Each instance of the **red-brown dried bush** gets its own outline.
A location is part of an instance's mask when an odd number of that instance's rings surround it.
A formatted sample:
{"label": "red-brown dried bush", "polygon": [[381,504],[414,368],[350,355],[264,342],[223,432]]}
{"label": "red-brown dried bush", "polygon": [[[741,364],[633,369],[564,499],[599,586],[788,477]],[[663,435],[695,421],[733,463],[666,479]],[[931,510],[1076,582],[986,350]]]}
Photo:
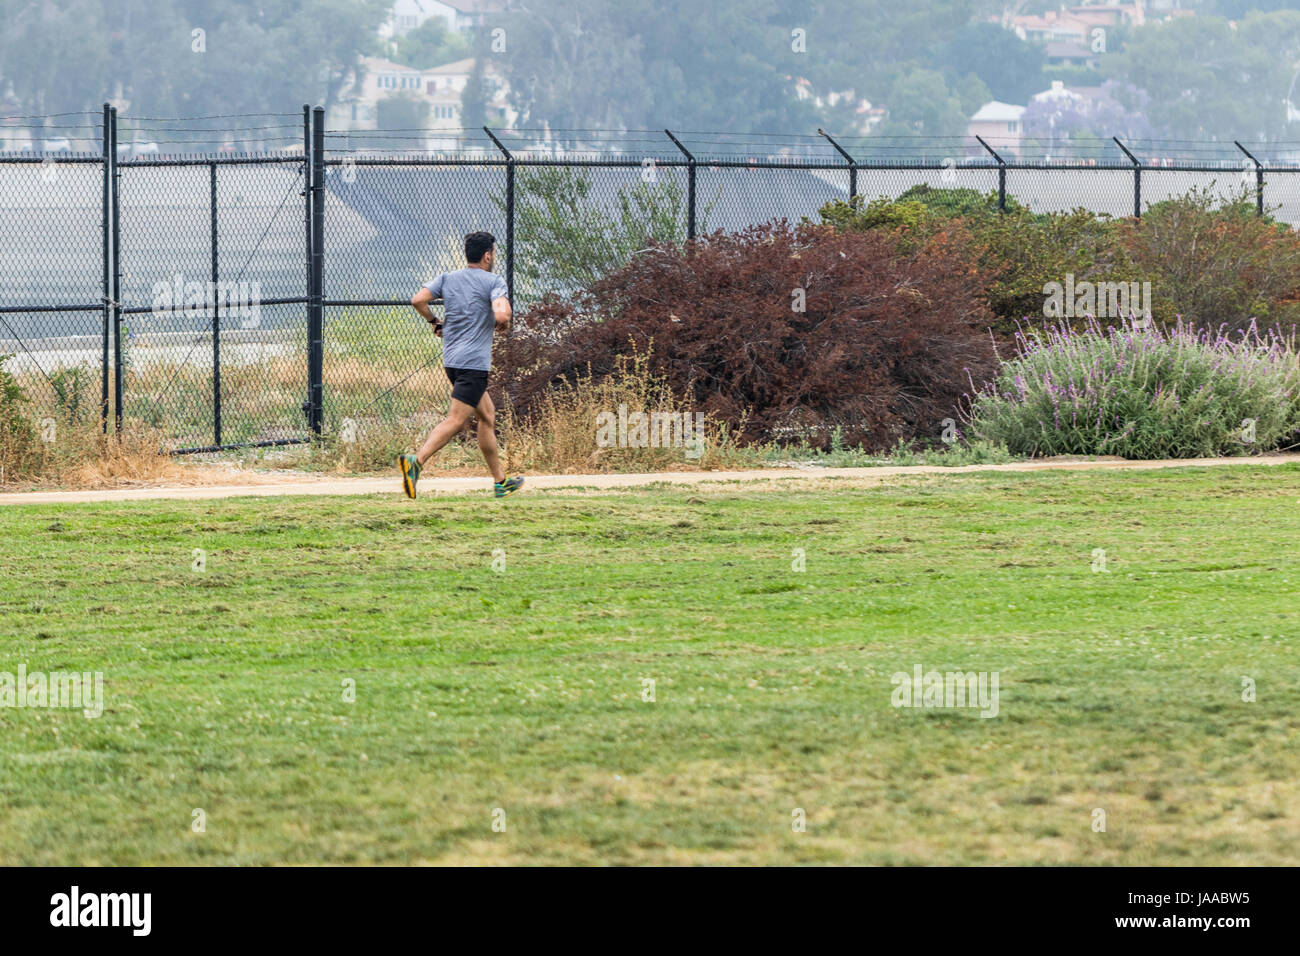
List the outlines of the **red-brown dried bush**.
{"label": "red-brown dried bush", "polygon": [[740,429],[743,440],[803,439],[824,446],[838,425],[845,443],[883,450],[900,440],[938,438],[945,418],[954,417],[971,375],[978,384],[991,377],[996,361],[988,328],[992,319],[981,293],[985,283],[959,224],[928,238],[919,248],[904,250],[880,233],[841,233],[822,225],[778,222],[731,234],[715,233],[684,247],[661,244],[636,255],[629,264],[568,301],[549,299],[521,315],[498,358],[515,415],[527,416],[547,390],[589,371],[598,378],[615,373],[617,356],[648,351],[653,371],[696,408]]}

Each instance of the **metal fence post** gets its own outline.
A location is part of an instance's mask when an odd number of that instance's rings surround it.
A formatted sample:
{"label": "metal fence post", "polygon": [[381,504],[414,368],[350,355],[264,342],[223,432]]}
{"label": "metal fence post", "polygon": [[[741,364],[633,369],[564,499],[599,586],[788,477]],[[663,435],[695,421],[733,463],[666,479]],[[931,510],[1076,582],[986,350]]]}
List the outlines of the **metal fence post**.
{"label": "metal fence post", "polygon": [[324,109],[316,106],[312,112],[310,168],[310,193],[311,211],[310,282],[308,296],[308,412],[309,426],[314,435],[321,436],[323,429],[323,293],[324,215],[325,196],[324,181]]}
{"label": "metal fence post", "polygon": [[312,147],[311,128],[311,107],[305,104],[302,108],[303,112],[303,164],[301,172],[303,176],[303,188],[300,196],[304,198],[304,205],[303,209],[305,229],[304,259],[305,269],[305,279],[304,296],[310,296],[312,277],[312,211],[313,207],[311,195],[311,151]]}
{"label": "metal fence post", "polygon": [[694,240],[696,236],[697,223],[696,214],[696,159],[669,130],[665,129],[666,134],[687,159],[688,179],[688,211],[687,234],[688,240]]}
{"label": "metal fence post", "polygon": [[845,150],[827,133],[820,128],[816,131],[829,142],[849,164],[849,196],[850,202],[857,194],[857,164],[853,157]]}
{"label": "metal fence post", "polygon": [[102,115],[102,153],[103,157],[101,222],[102,226],[102,338],[101,375],[101,405],[100,412],[102,433],[107,434],[108,428],[110,394],[109,381],[109,370],[110,366],[109,345],[111,322],[110,277],[111,237],[114,225],[111,219],[110,182],[112,176],[111,105],[105,102]]}
{"label": "metal fence post", "polygon": [[217,166],[215,162],[209,163],[210,185],[211,296],[213,339],[213,385],[214,445],[219,448],[222,444],[220,339],[221,335],[218,248]]}
{"label": "metal fence post", "polygon": [[1131,161],[1134,169],[1134,218],[1141,218],[1141,180],[1142,164],[1132,152],[1116,137],[1112,137],[1113,140]]}
{"label": "metal fence post", "polygon": [[[311,295],[313,287],[313,221],[314,199],[312,189],[312,121],[311,106],[305,103],[302,108],[303,116],[303,188],[300,195],[304,198],[304,208],[305,238],[304,249],[305,281],[304,292],[309,330],[311,325]],[[311,390],[309,386],[307,398],[302,402],[301,409],[309,423],[311,419]],[[309,361],[308,374],[310,378],[310,345],[308,349]]]}
{"label": "metal fence post", "polygon": [[514,237],[515,215],[515,160],[511,153],[501,142],[491,129],[486,126],[482,128],[506,159],[506,246],[507,250],[506,269],[507,297],[515,308],[514,289],[515,241]]}
{"label": "metal fence post", "polygon": [[1002,158],[982,137],[976,136],[977,140],[983,147],[995,160],[998,164],[999,170],[999,203],[998,207],[1000,212],[1006,213],[1006,163]]}
{"label": "metal fence post", "polygon": [[110,160],[112,173],[110,177],[111,193],[112,249],[112,281],[110,295],[111,322],[113,339],[115,429],[120,434],[123,429],[124,403],[124,375],[121,328],[120,284],[121,280],[120,257],[120,173],[117,161],[117,109],[110,106]]}
{"label": "metal fence post", "polygon": [[1257,216],[1264,217],[1264,200],[1263,196],[1264,184],[1264,173],[1262,164],[1239,142],[1234,140],[1234,145],[1254,163],[1256,176],[1256,194]]}
{"label": "metal fence post", "polygon": [[507,255],[506,268],[507,296],[513,308],[514,299],[515,227],[515,189],[516,169],[513,158],[508,158],[506,170],[507,182],[507,222],[506,237]]}

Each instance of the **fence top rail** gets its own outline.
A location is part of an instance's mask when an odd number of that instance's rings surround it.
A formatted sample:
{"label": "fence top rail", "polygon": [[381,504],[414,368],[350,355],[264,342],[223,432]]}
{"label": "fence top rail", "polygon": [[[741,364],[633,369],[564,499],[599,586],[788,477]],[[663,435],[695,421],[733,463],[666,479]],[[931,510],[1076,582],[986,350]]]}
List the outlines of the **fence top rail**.
{"label": "fence top rail", "polygon": [[365,157],[329,155],[329,149],[324,160],[325,166],[470,166],[503,167],[509,164],[506,159],[500,155],[483,157],[445,157],[433,155],[422,157],[381,157],[369,156]]}
{"label": "fence top rail", "polygon": [[[510,161],[501,156],[461,157],[432,154],[418,157],[333,155],[326,156],[326,166],[476,166],[489,167],[522,166],[610,168],[641,168],[649,163],[663,168],[687,168],[692,164],[683,158],[581,158],[514,155]],[[133,158],[118,160],[117,167],[220,166],[300,164],[306,160],[300,152],[278,156],[231,156],[206,154],[184,157]],[[717,158],[696,156],[696,168],[733,168],[811,170],[844,170],[850,167],[846,161],[805,161],[787,158]],[[943,161],[926,160],[912,161],[857,159],[854,165],[862,171],[918,171],[998,169],[998,164],[990,158],[985,162],[959,162],[954,167],[948,157]],[[1006,170],[1051,172],[1060,171],[1133,172],[1134,166],[1130,162],[1110,160],[1090,163],[1077,161],[1065,162],[1008,161],[1005,165]],[[94,154],[28,153],[0,152],[0,165],[97,165],[105,163],[105,156]],[[1210,162],[1179,162],[1142,165],[1143,172],[1240,173],[1242,163],[1225,160]],[[1263,171],[1285,173],[1300,172],[1300,162],[1259,162]]]}
{"label": "fence top rail", "polygon": [[[969,135],[886,135],[828,130],[743,131],[674,129],[669,137],[662,128],[547,127],[535,125],[493,128],[512,153],[521,154],[538,145],[562,145],[580,152],[612,159],[663,150],[666,158],[676,151],[675,137],[696,157],[735,162],[760,155],[769,161],[796,159],[791,150],[810,163],[835,159],[829,138],[860,164],[870,163],[870,154],[892,153],[885,165],[911,165],[917,158],[936,153],[959,157],[970,153],[973,144]],[[288,134],[261,138],[296,141],[302,114],[298,111],[264,111],[187,116],[134,115],[113,110],[114,124],[135,140],[169,132],[248,139],[250,133],[285,130]],[[1125,138],[1122,146],[1105,137],[1093,142],[1067,140],[1061,145],[1082,159],[1109,160],[1108,154],[1127,148],[1145,164],[1159,158],[1190,167],[1220,159],[1229,161],[1239,156],[1240,146],[1232,139]],[[452,151],[494,148],[482,128],[418,126],[379,129],[324,128],[323,134],[338,151],[365,151],[370,143],[395,139],[415,141],[450,138],[459,143]],[[102,132],[106,113],[100,109],[5,116],[5,124],[29,133],[84,129]],[[1300,151],[1300,140],[1274,140],[1251,144],[1251,152],[1266,163]],[[1053,136],[1025,135],[1024,142],[1056,146]],[[1010,140],[991,144],[1000,151],[1012,147]]]}
{"label": "fence top rail", "polygon": [[282,156],[220,156],[206,155],[200,156],[121,160],[116,164],[119,168],[136,167],[232,165],[270,165],[284,163],[301,164],[305,161],[303,154],[291,154]]}
{"label": "fence top rail", "polygon": [[[1217,173],[1240,175],[1242,168],[1241,163],[1176,163],[1135,166],[1130,162],[1116,163],[1112,162],[1091,164],[1072,163],[1068,164],[1018,163],[1007,162],[1006,169],[1011,170],[1048,172],[1063,171],[1101,171],[1120,172],[1131,175],[1137,167],[1144,173],[1178,172]],[[1261,167],[1267,171],[1287,172],[1300,171],[1300,164],[1270,165],[1266,163]],[[995,163],[987,168],[997,169]]]}
{"label": "fence top rail", "polygon": [[102,164],[105,160],[104,155],[92,153],[48,153],[14,152],[0,152],[0,164],[13,164],[17,165],[26,164],[41,165],[48,162],[59,165],[88,164]]}
{"label": "fence top rail", "polygon": [[[682,158],[664,159],[654,157],[636,158],[590,158],[515,156],[508,160],[503,156],[476,158],[429,156],[419,158],[409,157],[360,157],[335,155],[325,158],[326,166],[482,166],[493,167],[518,166],[612,168],[642,168],[650,164],[662,168],[688,168],[693,165],[697,168],[755,168],[801,170],[847,170],[849,165],[842,161],[800,161],[780,158],[750,159],[696,157],[694,163]],[[939,163],[894,164],[886,168],[945,168]]]}

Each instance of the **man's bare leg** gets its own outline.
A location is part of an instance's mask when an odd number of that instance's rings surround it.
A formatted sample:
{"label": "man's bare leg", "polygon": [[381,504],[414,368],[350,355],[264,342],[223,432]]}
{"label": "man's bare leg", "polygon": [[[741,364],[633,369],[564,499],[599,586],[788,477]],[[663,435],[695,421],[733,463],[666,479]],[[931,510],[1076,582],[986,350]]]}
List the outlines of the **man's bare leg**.
{"label": "man's bare leg", "polygon": [[477,437],[479,447],[495,483],[495,496],[499,498],[511,495],[524,485],[523,477],[507,479],[500,458],[500,450],[495,434],[495,406],[486,391],[475,409],[453,397],[446,418],[434,428],[416,455],[403,454],[399,459],[404,491],[409,498],[415,498],[420,471],[431,458],[465,427],[471,414],[478,414]]}
{"label": "man's bare leg", "polygon": [[453,398],[450,403],[450,407],[447,417],[434,428],[416,455],[419,466],[423,467],[432,456],[443,447],[457,434],[464,429],[467,422],[474,409],[467,404]]}
{"label": "man's bare leg", "polygon": [[489,394],[485,392],[475,411],[478,418],[477,435],[478,444],[495,483],[505,482],[505,471],[500,461],[499,446],[494,432],[495,418],[495,407]]}

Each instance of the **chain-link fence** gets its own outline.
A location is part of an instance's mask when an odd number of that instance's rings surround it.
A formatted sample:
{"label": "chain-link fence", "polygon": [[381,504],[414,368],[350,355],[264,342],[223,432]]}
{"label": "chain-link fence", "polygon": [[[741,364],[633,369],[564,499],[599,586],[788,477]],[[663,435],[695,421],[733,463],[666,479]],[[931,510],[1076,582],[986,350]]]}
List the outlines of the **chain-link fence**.
{"label": "chain-link fence", "polygon": [[107,368],[105,316],[111,254],[109,235],[107,129],[102,116],[49,118],[47,146],[65,132],[78,131],[101,144],[100,155],[64,150],[56,154],[29,150],[0,156],[0,369],[16,378],[29,402],[25,410],[41,423],[52,416],[92,426],[109,400],[103,369]]}
{"label": "chain-link fence", "polygon": [[260,117],[261,153],[236,154],[230,144],[250,137],[202,124],[161,150],[154,138],[178,121],[134,119],[129,144],[119,145],[116,112],[73,118],[100,153],[0,152],[0,360],[28,396],[24,413],[109,429],[140,421],[161,431],[173,451],[284,444],[346,434],[372,421],[409,423],[443,410],[450,390],[440,368],[440,342],[408,305],[413,292],[436,274],[463,266],[463,235],[485,229],[500,240],[499,263],[516,309],[585,287],[652,244],[816,215],[825,202],[854,196],[895,198],[914,186],[976,190],[1044,213],[1082,208],[1120,218],[1195,189],[1250,200],[1282,222],[1300,224],[1300,165],[1221,156],[1197,162],[1170,162],[1147,146],[1135,153],[1117,141],[1114,158],[1052,165],[1006,162],[995,152],[953,159],[932,143],[926,161],[895,159],[824,135],[736,141],[719,134],[631,131],[587,140],[586,152],[543,149],[524,131],[460,131],[436,140],[447,152],[429,153],[430,131],[330,132],[321,109]]}

